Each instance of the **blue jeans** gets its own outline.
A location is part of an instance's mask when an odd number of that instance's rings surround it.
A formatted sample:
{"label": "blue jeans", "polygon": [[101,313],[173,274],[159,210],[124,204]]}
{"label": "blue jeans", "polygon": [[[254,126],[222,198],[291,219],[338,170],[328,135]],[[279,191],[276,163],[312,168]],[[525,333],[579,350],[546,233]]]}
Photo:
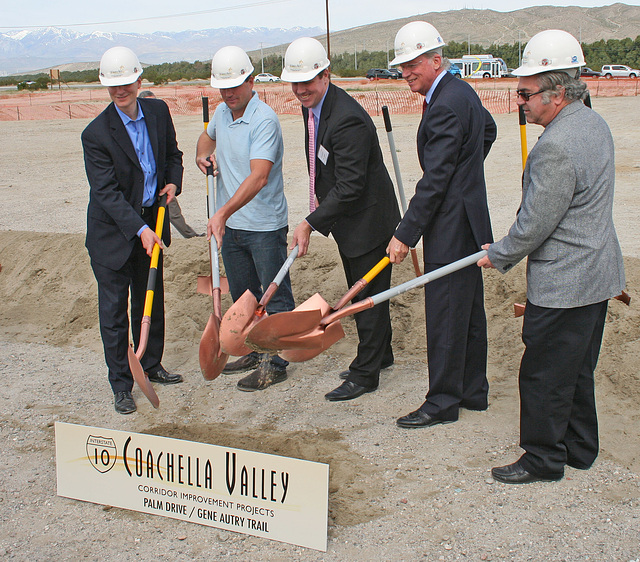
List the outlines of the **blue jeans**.
{"label": "blue jeans", "polygon": [[[232,298],[234,302],[248,289],[252,292],[258,302],[261,299],[264,291],[274,279],[287,257],[287,238],[288,226],[275,231],[262,232],[239,230],[226,227],[221,252]],[[288,272],[267,306],[267,311],[269,315],[293,310],[295,306]],[[281,363],[288,364],[275,355],[271,362],[277,364]]]}

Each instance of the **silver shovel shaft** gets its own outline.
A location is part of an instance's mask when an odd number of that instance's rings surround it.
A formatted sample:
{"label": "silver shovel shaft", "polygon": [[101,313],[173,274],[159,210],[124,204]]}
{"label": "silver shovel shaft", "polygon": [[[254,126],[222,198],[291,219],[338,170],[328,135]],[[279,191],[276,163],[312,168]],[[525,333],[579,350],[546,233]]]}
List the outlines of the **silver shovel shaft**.
{"label": "silver shovel shaft", "polygon": [[430,282],[445,276],[476,263],[480,259],[487,255],[487,251],[483,250],[461,259],[392,288],[367,298],[345,307],[323,318],[320,323],[320,326],[326,326],[345,317],[349,316],[388,300],[403,293],[422,286]]}

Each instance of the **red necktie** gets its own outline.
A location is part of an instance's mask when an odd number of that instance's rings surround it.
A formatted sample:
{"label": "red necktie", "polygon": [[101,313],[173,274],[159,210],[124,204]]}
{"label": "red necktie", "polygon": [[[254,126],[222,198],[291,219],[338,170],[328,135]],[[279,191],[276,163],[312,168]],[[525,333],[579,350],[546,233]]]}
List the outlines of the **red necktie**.
{"label": "red necktie", "polygon": [[423,102],[423,107],[422,114],[424,115],[425,112],[428,106],[428,104],[425,97],[425,100]]}
{"label": "red necktie", "polygon": [[308,134],[309,138],[308,145],[309,167],[310,180],[309,185],[309,208],[310,212],[314,212],[316,208],[315,199],[316,199],[315,190],[315,162],[316,158],[315,141],[315,123],[312,110],[310,109],[308,113]]}

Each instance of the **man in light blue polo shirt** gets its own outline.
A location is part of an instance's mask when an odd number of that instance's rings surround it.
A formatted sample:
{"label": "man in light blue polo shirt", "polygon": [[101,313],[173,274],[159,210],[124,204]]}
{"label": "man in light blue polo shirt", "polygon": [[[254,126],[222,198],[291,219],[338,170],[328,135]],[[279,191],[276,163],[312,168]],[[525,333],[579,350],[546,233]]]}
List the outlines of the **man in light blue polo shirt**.
{"label": "man in light blue polo shirt", "polygon": [[[214,236],[221,251],[232,297],[235,302],[248,288],[259,301],[264,291],[275,277],[287,257],[288,211],[283,189],[282,162],[284,148],[280,124],[274,111],[261,101],[253,90],[253,67],[246,53],[238,47],[230,46],[219,50],[212,59],[212,87],[219,87],[224,102],[218,106],[206,131],[202,133],[197,143],[196,164],[206,174],[209,156],[218,174],[216,209],[207,226],[207,235]],[[231,373],[256,369],[238,382],[238,389],[246,391],[261,390],[273,384],[286,380],[286,361],[277,356],[272,357],[254,352],[226,365],[223,373]],[[294,310],[294,303],[288,274],[267,306],[268,314]]]}

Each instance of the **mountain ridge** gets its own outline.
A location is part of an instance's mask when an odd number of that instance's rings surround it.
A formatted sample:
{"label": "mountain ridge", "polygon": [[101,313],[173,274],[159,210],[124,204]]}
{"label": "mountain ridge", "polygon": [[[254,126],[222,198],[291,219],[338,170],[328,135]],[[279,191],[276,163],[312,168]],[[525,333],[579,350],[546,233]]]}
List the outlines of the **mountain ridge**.
{"label": "mountain ridge", "polygon": [[[164,62],[207,60],[222,46],[234,44],[245,49],[255,62],[261,55],[278,54],[283,56],[288,44],[300,36],[315,36],[326,45],[326,35],[321,27],[281,29],[258,27],[249,28],[233,27],[175,32],[158,31],[151,34],[104,32],[79,33],[62,28],[49,27],[36,30],[17,30],[0,34],[0,72],[9,73],[35,72],[34,69],[60,68],[66,70],[97,68],[101,54],[111,46],[123,44],[132,48],[144,64],[158,64]],[[607,6],[589,8],[577,7],[535,6],[507,12],[484,9],[468,9],[433,12],[330,32],[331,54],[359,51],[392,49],[395,34],[401,26],[413,20],[422,19],[430,22],[438,29],[445,41],[468,42],[488,47],[492,44],[521,43],[523,47],[531,36],[545,29],[557,28],[566,30],[586,44],[600,40],[634,38],[640,35],[640,7],[617,3]],[[262,43],[266,46],[262,50],[254,48]]]}

